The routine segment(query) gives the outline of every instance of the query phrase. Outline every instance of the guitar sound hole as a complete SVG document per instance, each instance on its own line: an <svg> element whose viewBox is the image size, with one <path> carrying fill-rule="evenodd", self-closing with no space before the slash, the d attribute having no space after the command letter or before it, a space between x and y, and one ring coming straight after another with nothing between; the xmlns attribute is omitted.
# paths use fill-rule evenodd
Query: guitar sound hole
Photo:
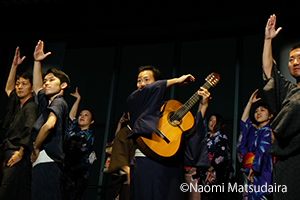
<svg viewBox="0 0 300 200"><path fill-rule="evenodd" d="M168 115L168 120L169 124L173 125L171 126L176 126L181 125L182 121L183 120L178 117L180 116L175 115L175 114L174 112L170 112Z"/></svg>

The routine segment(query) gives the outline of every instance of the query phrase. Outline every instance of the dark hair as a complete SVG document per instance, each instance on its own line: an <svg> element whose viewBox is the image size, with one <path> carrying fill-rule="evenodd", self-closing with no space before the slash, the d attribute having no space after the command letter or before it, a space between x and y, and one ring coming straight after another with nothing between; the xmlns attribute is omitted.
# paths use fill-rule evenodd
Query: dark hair
<svg viewBox="0 0 300 200"><path fill-rule="evenodd" d="M155 81L160 80L164 79L163 78L162 73L155 67L151 65L145 65L147 66L143 66L139 67L138 72L139 75L142 71L149 70L151 70L153 72L153 76L155 80Z"/></svg>
<svg viewBox="0 0 300 200"><path fill-rule="evenodd" d="M223 130L225 123L224 119L221 115L217 113L214 113L210 115L208 119L209 119L213 116L217 117L216 118L216 125L214 126L214 130L213 130L214 132L221 131L219 132L224 132Z"/></svg>
<svg viewBox="0 0 300 200"><path fill-rule="evenodd" d="M80 113L84 110L86 110L90 112L91 114L91 121L95 120L95 118L94 114L91 110L87 108L83 108L80 112Z"/></svg>
<svg viewBox="0 0 300 200"><path fill-rule="evenodd" d="M299 48L300 50L300 44L299 44L292 46L289 52L289 53L294 50Z"/></svg>
<svg viewBox="0 0 300 200"><path fill-rule="evenodd" d="M270 104L264 103L261 103L257 104L254 108L254 112L257 108L262 107L268 110L269 114L269 115L273 114L273 113L269 105ZM254 120L255 124L259 124L258 123L255 119L254 117ZM271 123L272 119L272 117L270 120Z"/></svg>
<svg viewBox="0 0 300 200"><path fill-rule="evenodd" d="M260 103L258 104L254 107L254 111L255 110L260 107L262 107L268 110L269 114L273 114L269 105L270 104L264 103Z"/></svg>
<svg viewBox="0 0 300 200"><path fill-rule="evenodd" d="M16 80L20 79L21 78L28 79L32 87L33 82L32 84L33 77L31 73L27 72L23 72L16 75Z"/></svg>
<svg viewBox="0 0 300 200"><path fill-rule="evenodd" d="M44 73L43 78L44 79L47 74L52 73L53 73L53 75L59 79L60 79L61 84L65 82L66 84L67 82L67 88L66 86L65 91L69 89L70 87L70 81L69 76L62 71L54 68L50 68Z"/></svg>

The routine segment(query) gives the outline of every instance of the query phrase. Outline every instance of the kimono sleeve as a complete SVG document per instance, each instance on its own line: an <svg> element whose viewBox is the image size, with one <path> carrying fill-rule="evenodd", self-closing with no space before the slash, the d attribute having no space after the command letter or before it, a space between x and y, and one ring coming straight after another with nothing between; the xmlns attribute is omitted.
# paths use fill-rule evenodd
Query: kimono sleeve
<svg viewBox="0 0 300 200"><path fill-rule="evenodd" d="M12 121L14 115L16 111L16 108L18 104L19 99L14 89L10 94L10 96L8 98L6 113L5 118L3 123L3 127L4 129L8 129Z"/></svg>
<svg viewBox="0 0 300 200"><path fill-rule="evenodd" d="M275 116L276 115L277 115L281 109L281 105L284 100L285 99L288 92L292 89L296 87L296 85L292 83L283 76L278 69L275 61L274 60L271 74L271 78L269 79L268 80L264 72L263 74L263 78L265 85L263 89L271 109Z"/></svg>
<svg viewBox="0 0 300 200"><path fill-rule="evenodd" d="M248 135L252 126L250 119L251 118L247 118L246 122L245 122L241 120L240 123L240 134L242 138L240 143L237 149L237 152L239 152L243 154L243 156L244 154L245 156L248 151L249 145Z"/></svg>
<svg viewBox="0 0 300 200"><path fill-rule="evenodd" d="M222 138L220 138L219 142L216 143L217 147L212 159L211 164L212 168L213 166L215 170L225 170L228 168L227 163L230 159L231 161L230 152L228 141L226 136L224 134Z"/></svg>
<svg viewBox="0 0 300 200"><path fill-rule="evenodd" d="M195 126L189 131L193 132L190 137L187 138L187 146L185 147L184 154L184 166L188 167L209 168L210 165L209 160L207 147L205 139L205 134L206 134L204 126L201 112L198 112L196 116L195 117Z"/></svg>
<svg viewBox="0 0 300 200"><path fill-rule="evenodd" d="M19 142L21 146L23 146L26 150L26 148L29 149L30 142L30 138L31 130L37 118L37 107L36 103L32 102L29 102L31 103L27 104L24 112L25 122L23 129L22 128L21 138Z"/></svg>
<svg viewBox="0 0 300 200"><path fill-rule="evenodd" d="M156 130L159 118L160 112L160 108L162 105L165 92L167 84L167 80L159 80L161 81L156 81L141 88L135 91L127 98L127 102L128 108L130 115L130 126L132 130L128 137L132 136L134 134L150 134Z"/></svg>
<svg viewBox="0 0 300 200"><path fill-rule="evenodd" d="M80 128L78 126L78 119L75 117L72 121L69 117L68 121L67 136L68 137L70 137L74 135L76 133L74 132L79 132L80 130Z"/></svg>

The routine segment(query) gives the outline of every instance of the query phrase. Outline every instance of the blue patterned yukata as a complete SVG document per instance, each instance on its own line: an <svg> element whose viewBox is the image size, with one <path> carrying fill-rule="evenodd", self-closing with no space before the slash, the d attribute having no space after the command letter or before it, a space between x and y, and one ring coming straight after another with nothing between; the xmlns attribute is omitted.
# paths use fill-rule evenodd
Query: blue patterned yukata
<svg viewBox="0 0 300 200"><path fill-rule="evenodd" d="M270 124L267 124L258 130L252 124L249 118L244 123L241 119L240 128L242 136L241 142L236 151L239 152L243 155L245 155L249 152L254 153L253 163L252 161L251 168L257 173L254 177L254 181L252 184L248 179L248 188L249 186L248 195L248 200L261 199L266 199L266 196L271 194L268 191L269 186L272 185L272 175L273 161L272 156L268 153L271 143L271 132ZM248 176L251 169L246 167L244 173Z"/></svg>

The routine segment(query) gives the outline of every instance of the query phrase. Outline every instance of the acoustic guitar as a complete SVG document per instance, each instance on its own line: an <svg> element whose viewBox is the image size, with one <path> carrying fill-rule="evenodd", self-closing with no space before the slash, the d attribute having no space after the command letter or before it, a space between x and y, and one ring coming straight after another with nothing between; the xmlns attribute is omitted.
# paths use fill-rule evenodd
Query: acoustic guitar
<svg viewBox="0 0 300 200"><path fill-rule="evenodd" d="M198 100L200 100L200 96L198 94L199 89L187 102L183 104L176 100L170 100L163 104L160 110L160 118L158 123L157 130L148 136L139 136L136 140L140 148L140 150L148 156L158 160L161 160L172 156L178 151L181 141L181 136L183 132L188 130L193 127L194 123L194 118L191 112L189 111ZM206 79L206 83L201 87L208 89L213 86L213 87L219 82L220 78L219 74L215 73L211 73Z"/></svg>

